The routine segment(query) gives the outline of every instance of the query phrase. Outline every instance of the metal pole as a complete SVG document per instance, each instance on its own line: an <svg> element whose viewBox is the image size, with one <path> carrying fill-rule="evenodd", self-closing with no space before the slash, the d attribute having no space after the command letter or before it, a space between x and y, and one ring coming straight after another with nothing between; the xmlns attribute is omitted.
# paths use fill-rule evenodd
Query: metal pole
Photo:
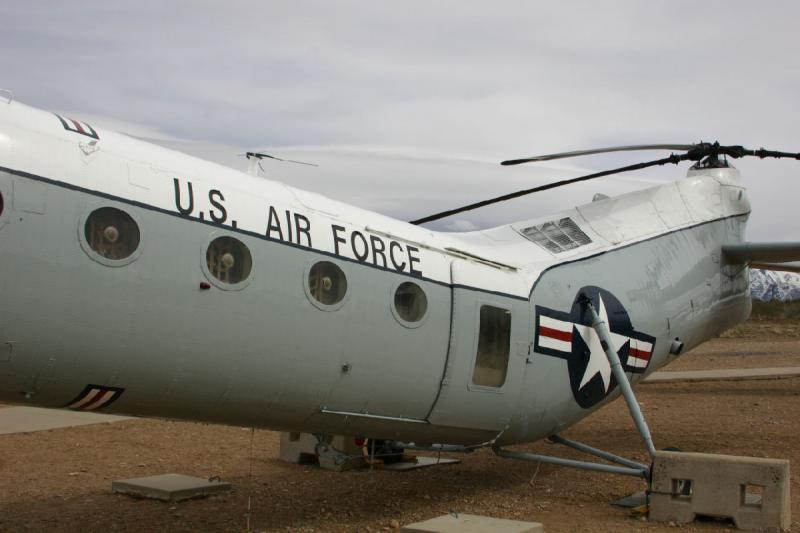
<svg viewBox="0 0 800 533"><path fill-rule="evenodd" d="M611 365L611 370L616 379L634 422L638 430L651 457L654 457L656 452L650 431L645 420L617 354L612 348L613 345L605 322L599 317L591 301L587 299L587 306L592 317L592 326L600 339L603 348Z"/></svg>
<svg viewBox="0 0 800 533"><path fill-rule="evenodd" d="M552 442L563 445L594 456L619 464L632 468L647 470L649 466L635 462L597 448L575 441L561 437L558 435L553 435L547 438Z"/></svg>
<svg viewBox="0 0 800 533"><path fill-rule="evenodd" d="M609 473L626 475L648 479L649 474L649 469L630 468L613 465L602 464L561 458L524 452L518 452L510 451L499 448L493 448L494 452L499 456L505 458L547 463L562 466L566 466Z"/></svg>
<svg viewBox="0 0 800 533"><path fill-rule="evenodd" d="M399 448L414 450L418 450L442 452L459 452L468 453L472 452L479 447L485 446L485 444L470 446L461 445L441 444L420 445L419 446L412 442L407 442L395 441L394 445Z"/></svg>

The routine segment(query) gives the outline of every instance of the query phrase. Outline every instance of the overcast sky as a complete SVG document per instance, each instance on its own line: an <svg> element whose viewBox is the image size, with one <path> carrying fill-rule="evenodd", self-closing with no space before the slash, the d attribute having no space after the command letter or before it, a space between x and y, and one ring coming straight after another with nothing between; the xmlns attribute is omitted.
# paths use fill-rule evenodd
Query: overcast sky
<svg viewBox="0 0 800 533"><path fill-rule="evenodd" d="M296 147L350 147L351 157L338 167L334 157L310 176L307 169L269 168L269 176L407 219L541 182L546 177L542 169L504 173L487 162L548 152L620 144L709 140L800 152L800 71L797 67L799 3L787 1L539 2L528 1L278 2L88 2L74 1L8 2L0 3L0 87L11 89L20 101L147 137L194 141L187 150L236 165L236 151L267 147L280 153L315 155ZM800 161L737 161L754 201L750 239L799 241L800 214L796 208ZM608 180L536 200L528 200L462 221L465 227L504 222L503 216L538 216L543 208L588 202L593 191L612 192L647 185L647 180L685 176L686 165L637 175L641 180ZM569 163L593 170L664 156L659 152L585 158ZM385 158L381 164L357 164L364 147L379 147L400 157L396 168ZM433 156L425 168L419 155ZM575 175L564 169L549 174Z"/></svg>

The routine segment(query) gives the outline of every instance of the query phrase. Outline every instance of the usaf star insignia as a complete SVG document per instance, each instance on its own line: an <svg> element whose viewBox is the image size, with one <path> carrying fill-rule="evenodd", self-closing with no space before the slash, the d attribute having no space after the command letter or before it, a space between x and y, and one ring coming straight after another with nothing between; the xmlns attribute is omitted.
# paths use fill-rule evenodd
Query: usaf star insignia
<svg viewBox="0 0 800 533"><path fill-rule="evenodd" d="M586 304L590 300L601 319L608 325L613 349L617 352L626 373L644 373L648 368L655 344L655 337L634 330L629 315L617 298L610 292L598 287L588 286L579 290L569 312L562 311L536 305L536 315L534 349L538 353L567 360L571 388L576 401L582 408L590 408L603 400L616 385L609 362L596 332L591 325L592 320Z"/></svg>

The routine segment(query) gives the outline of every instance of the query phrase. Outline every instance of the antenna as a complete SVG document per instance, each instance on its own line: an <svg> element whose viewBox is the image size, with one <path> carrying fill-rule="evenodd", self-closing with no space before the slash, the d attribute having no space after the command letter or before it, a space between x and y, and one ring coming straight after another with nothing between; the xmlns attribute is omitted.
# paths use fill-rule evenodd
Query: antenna
<svg viewBox="0 0 800 533"><path fill-rule="evenodd" d="M305 162L295 160L285 159L261 152L255 152L249 151L244 154L239 154L245 156L249 160L248 173L255 176L258 175L257 169L265 170L261 164L261 160L265 159L269 159L277 161L299 164L316 167L320 166L318 164Z"/></svg>

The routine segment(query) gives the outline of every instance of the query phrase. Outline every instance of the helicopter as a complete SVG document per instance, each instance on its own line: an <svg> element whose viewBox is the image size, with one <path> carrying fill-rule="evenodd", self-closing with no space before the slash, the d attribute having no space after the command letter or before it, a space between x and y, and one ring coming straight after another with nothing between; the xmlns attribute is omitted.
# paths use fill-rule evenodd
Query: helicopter
<svg viewBox="0 0 800 533"><path fill-rule="evenodd" d="M504 161L511 165L618 151L669 150L668 157L530 188L406 222L90 125L83 121L26 106L9 96L0 109L0 402L227 424L315 434L323 445L326 435L367 436L397 449L468 451L489 446L500 456L647 477L650 467L561 437L560 433L612 400L623 396L650 455L656 451L632 387L685 352L748 318L751 307L747 267L775 268L800 258L800 243L751 243L743 240L751 203L730 158L800 158L800 154L709 143L624 146ZM612 174L692 161L686 178L484 230L457 233L431 230L423 225L468 210ZM605 460L601 463L509 451L506 446L543 439L567 445ZM250 166L275 155L249 151Z"/></svg>

